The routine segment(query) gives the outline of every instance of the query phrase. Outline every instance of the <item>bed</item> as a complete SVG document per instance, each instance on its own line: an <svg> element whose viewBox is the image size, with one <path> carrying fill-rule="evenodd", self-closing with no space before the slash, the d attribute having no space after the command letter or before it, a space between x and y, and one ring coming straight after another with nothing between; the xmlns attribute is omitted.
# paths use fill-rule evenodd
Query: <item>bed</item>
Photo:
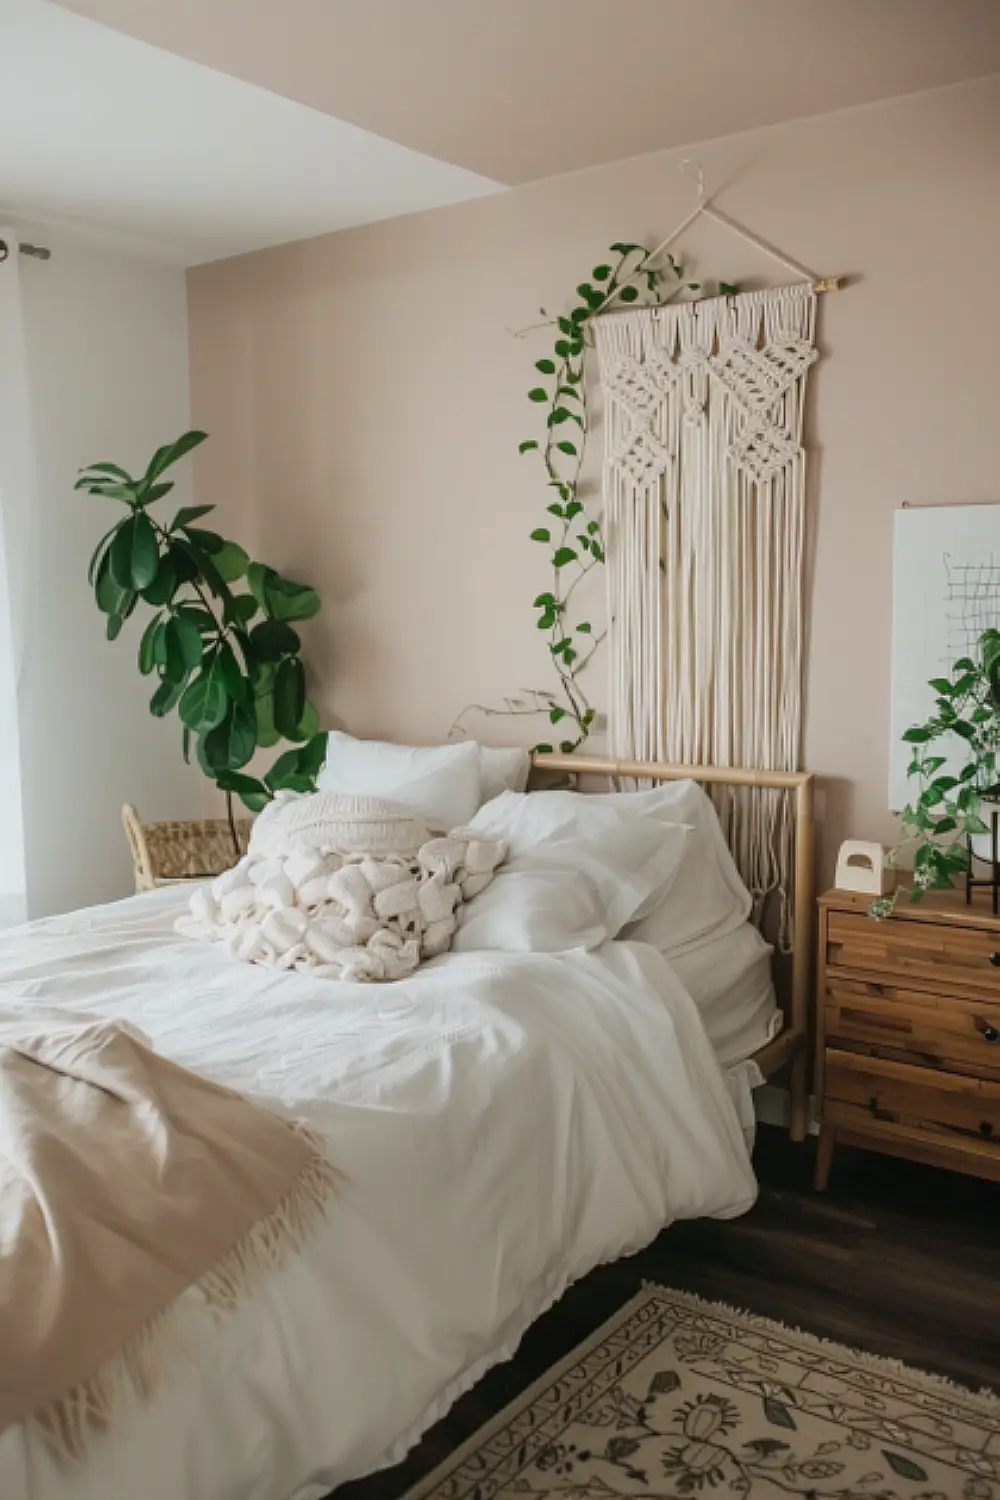
<svg viewBox="0 0 1000 1500"><path fill-rule="evenodd" d="M731 1093L732 1074L750 1063L764 1077L804 1056L806 967L798 957L788 1014L778 1035L759 993L750 1008L768 1036L747 1058L745 1038L720 1063L693 997L674 966L645 941L622 939L568 952L450 952L392 986L355 986L246 966L178 937L173 924L189 892L170 888L40 923L0 939L0 973L7 996L133 1020L166 1056L321 1132L343 1177L332 1214L315 1239L222 1327L216 1340L147 1407L135 1406L78 1467L67 1469L21 1426L0 1434L0 1495L14 1500L316 1500L345 1480L398 1460L487 1368L511 1354L528 1325L591 1267L642 1247L674 1218L741 1214L754 1202L755 1182ZM790 787L797 799L798 949L808 955L809 777L548 758L544 769ZM730 982L759 989L760 949L712 969L727 976L715 997L723 1012ZM804 1097L793 1104L793 1133L803 1125Z"/></svg>

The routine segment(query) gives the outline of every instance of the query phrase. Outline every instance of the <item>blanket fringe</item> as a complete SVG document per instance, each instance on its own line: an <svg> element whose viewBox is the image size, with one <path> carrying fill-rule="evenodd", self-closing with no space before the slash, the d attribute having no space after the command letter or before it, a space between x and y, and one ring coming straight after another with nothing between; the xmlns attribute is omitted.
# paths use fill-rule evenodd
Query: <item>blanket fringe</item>
<svg viewBox="0 0 1000 1500"><path fill-rule="evenodd" d="M270 1213L256 1223L226 1254L219 1263L190 1286L180 1298L154 1318L86 1380L30 1416L25 1424L64 1465L83 1459L90 1443L114 1424L129 1401L148 1406L178 1365L194 1362L202 1344L217 1330L218 1324L251 1296L262 1278L300 1251L326 1218L332 1196L342 1176L329 1161L320 1138L297 1122L293 1128L310 1148L310 1156L295 1183Z"/></svg>

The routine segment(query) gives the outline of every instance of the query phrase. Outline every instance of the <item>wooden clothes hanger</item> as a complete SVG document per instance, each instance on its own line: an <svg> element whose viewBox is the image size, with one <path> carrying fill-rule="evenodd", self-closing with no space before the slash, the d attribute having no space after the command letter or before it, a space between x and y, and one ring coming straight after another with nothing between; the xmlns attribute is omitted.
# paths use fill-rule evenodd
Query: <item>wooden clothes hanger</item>
<svg viewBox="0 0 1000 1500"><path fill-rule="evenodd" d="M646 264L657 260L701 215L709 218L731 233L760 250L810 284L814 293L823 294L843 288L846 278L842 276L818 277L800 263L783 254L772 245L713 206L705 191L704 172L699 163L687 158L680 163L681 172L695 179L698 192L698 204L650 254ZM605 316L606 308L596 315ZM623 312L630 309L615 309Z"/></svg>

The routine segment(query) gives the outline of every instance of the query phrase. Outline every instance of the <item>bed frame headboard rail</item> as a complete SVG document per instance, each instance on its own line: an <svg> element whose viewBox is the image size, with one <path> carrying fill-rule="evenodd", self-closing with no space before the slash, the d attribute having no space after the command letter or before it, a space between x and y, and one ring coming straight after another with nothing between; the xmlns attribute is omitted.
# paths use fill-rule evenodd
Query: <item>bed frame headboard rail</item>
<svg viewBox="0 0 1000 1500"><path fill-rule="evenodd" d="M538 771L658 781L691 780L705 784L789 791L794 794L794 935L791 982L786 1029L778 1039L782 1046L774 1048L774 1062L791 1063L792 1137L800 1140L805 1132L806 1076L811 1007L814 894L814 778L811 773L778 771L730 766L687 765L589 756L535 753L532 764Z"/></svg>

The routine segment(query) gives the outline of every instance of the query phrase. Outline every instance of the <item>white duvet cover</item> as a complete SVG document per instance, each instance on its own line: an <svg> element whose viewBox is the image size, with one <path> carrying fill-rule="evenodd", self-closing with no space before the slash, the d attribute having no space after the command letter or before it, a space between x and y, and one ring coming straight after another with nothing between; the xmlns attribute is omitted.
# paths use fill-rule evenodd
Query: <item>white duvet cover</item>
<svg viewBox="0 0 1000 1500"><path fill-rule="evenodd" d="M397 1459L492 1363L510 1355L525 1329L571 1282L597 1264L642 1246L674 1217L739 1214L753 1202L755 1185L737 1119L694 1005L657 953L643 944L608 943L592 954L450 954L392 986L359 986L253 968L174 934L172 924L188 893L170 889L0 937L0 977L4 998L67 1006L137 1021L163 1055L310 1123L324 1134L345 1180L331 1218L303 1256L271 1276L258 1298L233 1315L194 1363L179 1367L151 1408L131 1410L74 1471L62 1471L22 1427L0 1435L0 1497L18 1500L313 1500L345 1480Z"/></svg>

